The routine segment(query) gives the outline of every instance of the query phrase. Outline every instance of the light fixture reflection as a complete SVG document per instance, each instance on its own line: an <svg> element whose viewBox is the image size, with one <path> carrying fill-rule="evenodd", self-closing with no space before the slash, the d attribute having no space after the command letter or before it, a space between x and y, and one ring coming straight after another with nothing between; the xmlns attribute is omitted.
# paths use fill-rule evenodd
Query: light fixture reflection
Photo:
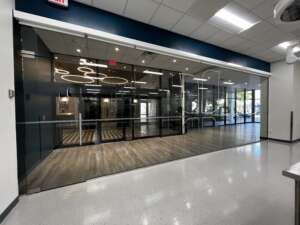
<svg viewBox="0 0 300 225"><path fill-rule="evenodd" d="M198 81L207 82L208 80L209 79L202 78L198 78L194 77L193 80Z"/></svg>
<svg viewBox="0 0 300 225"><path fill-rule="evenodd" d="M159 75L163 75L163 73L162 72L158 72L149 70L144 70L143 73L146 74Z"/></svg>
<svg viewBox="0 0 300 225"><path fill-rule="evenodd" d="M95 72L92 68L81 66L83 67L78 67L77 69L78 71L83 73L86 74L95 74Z"/></svg>
<svg viewBox="0 0 300 225"><path fill-rule="evenodd" d="M108 65L104 64L100 64L92 62L89 62L85 59L80 59L79 64L83 66L89 66L103 68L108 68Z"/></svg>

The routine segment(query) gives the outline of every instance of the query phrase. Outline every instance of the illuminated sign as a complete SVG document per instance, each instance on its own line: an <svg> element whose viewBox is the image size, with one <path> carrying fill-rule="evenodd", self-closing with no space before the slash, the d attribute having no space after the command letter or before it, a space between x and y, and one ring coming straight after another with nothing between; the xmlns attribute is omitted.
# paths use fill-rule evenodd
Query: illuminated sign
<svg viewBox="0 0 300 225"><path fill-rule="evenodd" d="M68 7L68 0L48 0L49 3L52 3L60 6L67 7Z"/></svg>

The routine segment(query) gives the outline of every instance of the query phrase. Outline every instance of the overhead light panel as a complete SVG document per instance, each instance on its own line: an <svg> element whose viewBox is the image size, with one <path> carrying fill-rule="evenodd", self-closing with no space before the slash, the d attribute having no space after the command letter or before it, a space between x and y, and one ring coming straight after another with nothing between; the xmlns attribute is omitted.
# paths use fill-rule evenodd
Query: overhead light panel
<svg viewBox="0 0 300 225"><path fill-rule="evenodd" d="M144 70L143 73L146 74L159 75L163 75L163 73L162 72L158 72L149 70Z"/></svg>
<svg viewBox="0 0 300 225"><path fill-rule="evenodd" d="M260 20L256 16L240 6L234 3L229 3L223 8L216 12L215 15L208 21L210 22L221 29L226 30L233 33L240 33L250 28L256 24L260 22Z"/></svg>
<svg viewBox="0 0 300 225"><path fill-rule="evenodd" d="M200 87L197 89L202 90L208 90L208 88L204 87Z"/></svg>

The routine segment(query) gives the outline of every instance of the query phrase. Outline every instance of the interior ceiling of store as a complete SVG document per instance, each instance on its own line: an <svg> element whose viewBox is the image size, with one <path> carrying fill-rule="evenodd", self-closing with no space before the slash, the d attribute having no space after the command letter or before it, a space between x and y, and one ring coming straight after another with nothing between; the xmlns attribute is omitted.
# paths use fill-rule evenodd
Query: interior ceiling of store
<svg viewBox="0 0 300 225"><path fill-rule="evenodd" d="M279 43L300 39L300 29L299 24L276 24L273 18L273 9L278 0L109 0L76 0L76 1L139 21L168 30L190 37L222 47L267 61L272 62L284 59L286 54L285 50L278 47ZM259 22L251 28L240 33L229 32L227 29L212 23L211 19L217 11L229 4L234 5L240 9L245 13L257 19Z"/></svg>
<svg viewBox="0 0 300 225"><path fill-rule="evenodd" d="M176 58L176 62L174 62L174 57L147 52L132 48L122 46L118 46L100 41L81 37L73 36L67 34L51 31L39 29L34 29L52 53L62 54L64 55L59 55L59 62L78 65L80 57L81 58L86 58L106 60L112 59L118 62L123 63L150 67L180 72L193 75L194 76L186 76L186 80L189 82L196 82L192 77L204 78L208 78L207 84L215 85L222 84L223 81L231 81L236 83L231 87L253 89L260 89L261 80L265 78L233 70L215 67L201 63ZM80 54L75 50L81 49ZM69 56L78 56L79 58L71 57ZM119 47L118 51L116 51L116 47ZM185 71L187 67L189 71ZM130 68L126 68L127 71Z"/></svg>

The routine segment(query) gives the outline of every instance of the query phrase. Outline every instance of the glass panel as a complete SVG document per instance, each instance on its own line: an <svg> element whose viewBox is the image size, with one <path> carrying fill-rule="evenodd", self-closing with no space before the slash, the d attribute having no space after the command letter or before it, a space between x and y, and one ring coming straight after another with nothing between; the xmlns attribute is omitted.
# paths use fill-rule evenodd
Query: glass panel
<svg viewBox="0 0 300 225"><path fill-rule="evenodd" d="M237 106L236 107L237 114L236 115L237 119L237 123L244 123L244 98L245 94L244 96L244 91L237 91L237 97L236 102Z"/></svg>
<svg viewBox="0 0 300 225"><path fill-rule="evenodd" d="M246 117L246 122L252 122L253 114L252 110L253 104L252 105L253 101L252 91L246 91L246 103L245 101L246 107L245 105L246 110L245 119Z"/></svg>
<svg viewBox="0 0 300 225"><path fill-rule="evenodd" d="M260 112L261 108L261 90L255 90L255 122L261 122L261 110Z"/></svg>
<svg viewBox="0 0 300 225"><path fill-rule="evenodd" d="M226 92L226 111L225 109L226 117L226 124L230 125L231 124L235 124L235 100L236 102L235 95L235 89L231 88L228 88Z"/></svg>

